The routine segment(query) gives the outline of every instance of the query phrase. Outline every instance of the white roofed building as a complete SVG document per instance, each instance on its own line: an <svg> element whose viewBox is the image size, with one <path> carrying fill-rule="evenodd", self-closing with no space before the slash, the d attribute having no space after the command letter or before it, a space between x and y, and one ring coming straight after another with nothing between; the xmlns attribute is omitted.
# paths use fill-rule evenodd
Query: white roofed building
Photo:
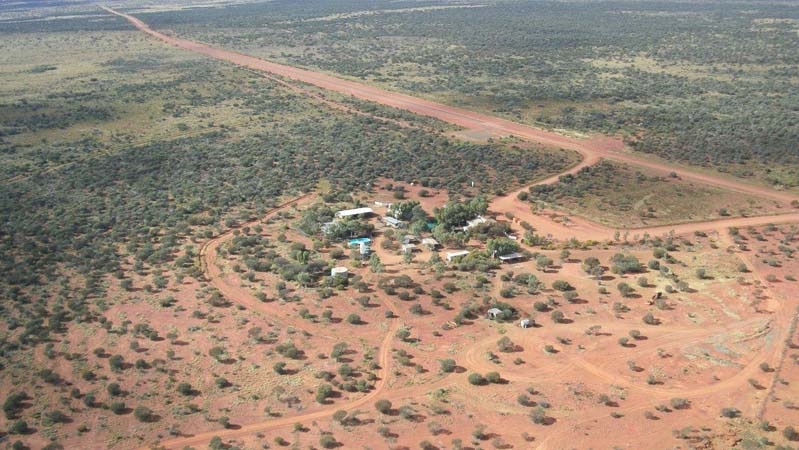
<svg viewBox="0 0 799 450"><path fill-rule="evenodd" d="M336 276L341 276L346 277L348 274L348 267L338 266L336 267L331 268L331 276L335 277Z"/></svg>
<svg viewBox="0 0 799 450"><path fill-rule="evenodd" d="M522 259L524 259L525 255L521 253L516 252L504 255L500 255L498 258L503 262L509 262L518 261Z"/></svg>
<svg viewBox="0 0 799 450"><path fill-rule="evenodd" d="M423 238L421 242L426 247L431 250L435 250L438 246L439 245L438 241L432 238Z"/></svg>
<svg viewBox="0 0 799 450"><path fill-rule="evenodd" d="M468 221L466 226L462 227L463 231L467 231L471 228L476 226L487 222L487 218L486 220L483 216L479 216L474 219Z"/></svg>
<svg viewBox="0 0 799 450"><path fill-rule="evenodd" d="M342 210L335 213L335 218L343 218L356 216L373 214L374 212L372 208L366 207L361 207L363 208L358 208L346 210Z"/></svg>
<svg viewBox="0 0 799 450"><path fill-rule="evenodd" d="M392 227L395 228L400 228L405 227L406 223L403 221L390 216L384 216L383 220L387 225Z"/></svg>
<svg viewBox="0 0 799 450"><path fill-rule="evenodd" d="M461 257L463 257L471 253L467 250L463 250L461 251L449 252L446 254L446 258L447 262L451 262Z"/></svg>

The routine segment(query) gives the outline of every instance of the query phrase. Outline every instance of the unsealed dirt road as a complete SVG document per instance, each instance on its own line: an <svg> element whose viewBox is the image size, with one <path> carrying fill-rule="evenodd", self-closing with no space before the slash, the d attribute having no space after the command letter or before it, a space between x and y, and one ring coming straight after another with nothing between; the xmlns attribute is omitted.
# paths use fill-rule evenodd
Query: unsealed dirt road
<svg viewBox="0 0 799 450"><path fill-rule="evenodd" d="M577 151L582 155L584 161L567 171L537 183L553 183L564 173L574 173L603 159L609 159L667 173L674 172L683 179L787 203L799 199L799 195L750 184L739 180L725 178L695 171L640 157L624 151L624 146L620 139L603 136L580 139L495 117L379 88L317 72L272 62L233 51L217 48L201 43L168 35L152 29L138 18L102 6L106 11L124 18L140 30L167 43L183 49L256 70L277 75L355 97L438 119L471 130L486 131L495 136L514 136L546 145ZM533 215L526 203L517 200L515 193L495 199L491 205L491 210L503 212L511 211L521 220L525 220L544 233L587 240L609 239L617 230L582 218L572 218L569 226L554 223L546 217ZM688 233L737 226L753 226L771 223L788 223L799 222L799 213L729 219L622 230L640 234Z"/></svg>
<svg viewBox="0 0 799 450"><path fill-rule="evenodd" d="M362 99L431 117L469 129L487 131L496 136L514 136L551 146L578 151L586 159L606 158L665 172L675 172L682 178L776 200L789 202L799 198L795 195L745 183L737 180L718 177L642 158L623 152L624 146L620 140L601 136L583 140L499 118L375 87L325 74L273 62L232 51L214 47L198 42L167 35L152 29L138 18L103 7L108 12L125 18L140 30L169 44L194 52L256 70L270 73Z"/></svg>
<svg viewBox="0 0 799 450"><path fill-rule="evenodd" d="M665 172L674 172L685 179L784 202L796 200L799 196L745 183L741 181L713 176L642 158L625 152L621 141L604 137L578 139L510 121L441 104L306 70L267 61L250 56L167 35L151 29L139 19L104 7L107 12L124 17L139 29L165 42L184 49L253 69L296 80L366 100L428 116L472 130L487 131L495 136L514 136L548 145L578 151L583 157L583 162L563 173L573 173L604 158ZM363 406L379 396L386 396L385 385L391 366L390 350L393 337L399 325L398 320L392 324L379 346L378 359L380 365L377 382L370 393L356 400L312 413L277 419L246 425L236 430L217 430L165 441L160 444L170 448L204 444L214 436L233 438L282 427L301 421L306 421L331 416L335 409L350 409ZM656 234L669 232L684 233L699 230L717 229L722 236L726 227L756 225L772 222L799 222L799 212L783 215L727 219L715 221L635 229L634 232ZM214 266L217 247L233 235L226 233L208 242L201 253L205 272L213 284L227 297L248 304L249 296L226 282L220 270ZM616 230L579 218L568 226L550 222L542 228L560 237L574 236L587 239L609 238ZM542 221L545 225L547 219L530 213L528 205L517 200L514 193L494 200L491 206L494 211L513 212L521 219L530 220L537 229ZM738 376L714 387L692 393L698 395L725 389L736 389L741 383L741 379L753 372L757 361L753 360ZM584 361L572 362L574 367L600 377L613 377ZM773 324L776 337L781 343L790 318L782 317ZM668 389L662 392L652 389L651 395L673 395ZM537 445L541 448L549 448L550 436ZM561 174L538 183L555 183ZM782 346L775 346L771 352L782 352ZM299 198L277 208L290 206ZM387 305L394 310L391 300L387 299ZM450 383L450 380L442 380L439 384ZM778 312L782 311L782 304L778 303Z"/></svg>

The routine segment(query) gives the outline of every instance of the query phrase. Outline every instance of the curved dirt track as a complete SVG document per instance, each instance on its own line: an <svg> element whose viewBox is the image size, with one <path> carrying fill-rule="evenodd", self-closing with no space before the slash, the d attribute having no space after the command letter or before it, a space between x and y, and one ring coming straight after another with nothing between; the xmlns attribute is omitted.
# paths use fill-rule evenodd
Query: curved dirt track
<svg viewBox="0 0 799 450"><path fill-rule="evenodd" d="M746 183L738 180L719 177L643 158L624 152L624 145L620 140L602 136L594 136L589 139L579 139L503 119L402 94L312 71L276 63L251 56L168 35L154 30L137 18L103 6L107 12L123 17L140 30L171 45L207 56L256 70L277 75L362 99L428 116L469 129L488 131L497 136L514 136L542 144L577 151L584 158L577 166L535 184L552 184L563 174L574 173L603 159L609 159L666 173L674 172L684 179L787 203L799 199L798 195ZM580 217L570 217L570 227L530 213L528 205L515 199L518 191L492 201L491 210L513 213L521 220L525 220L544 233L586 240L611 239L617 230ZM735 226L741 227L777 223L799 222L799 212L786 214L727 219L618 230L641 234L687 233L712 230Z"/></svg>
<svg viewBox="0 0 799 450"><path fill-rule="evenodd" d="M205 242L200 248L198 256L201 270L212 286L218 290L225 298L234 300L250 309L267 312L273 322L282 322L278 318L278 312L269 308L268 303L261 302L247 289L241 286L238 282L229 282L225 274L219 266L215 264L220 247L235 236L235 230L245 227L251 227L258 224L288 207L299 204L306 199L310 198L311 194L306 194L288 201L271 209L261 218L243 224L238 228L233 228ZM303 324L292 323L290 327L311 334L318 334Z"/></svg>
<svg viewBox="0 0 799 450"><path fill-rule="evenodd" d="M379 347L378 360L380 367L377 373L378 378L372 391L360 398L347 403L338 403L326 409L300 415L279 418L242 426L237 429L223 429L200 433L190 436L182 437L158 443L159 446L169 448L182 448L186 446L201 445L206 443L216 436L225 439L231 439L286 426L301 422L329 417L339 410L351 410L365 405L380 395L390 372L391 357L390 359L391 342L399 326L399 321L394 320Z"/></svg>
<svg viewBox="0 0 799 450"><path fill-rule="evenodd" d="M567 171L538 182L537 184L554 183L564 174L576 172L605 158L664 172L674 172L685 179L788 203L799 198L795 195L737 181L696 172L624 153L620 140L600 137L582 140L493 117L377 88L319 73L267 61L250 56L167 35L151 29L139 19L105 8L109 12L125 18L139 29L165 42L187 50L242 66L296 80L366 100L428 116L469 129L487 131L496 136L511 135L543 144L578 151L584 160ZM380 367L374 389L363 397L314 412L246 425L234 430L217 430L161 442L164 447L173 448L206 443L214 436L230 439L302 422L331 416L336 409L350 410L364 405L382 394L387 397L410 393L415 389L401 389L387 394L383 392L390 372L391 341L401 322L394 319L379 347L378 360ZM580 218L570 218L571 225L563 225L531 213L528 205L517 200L515 193L492 200L491 210L503 212L513 212L518 219L527 221L544 233L587 240L611 239L617 230ZM741 227L775 223L799 222L799 212L780 215L739 218L622 230L641 234L688 233L695 231L718 230L723 237L727 227ZM232 229L206 243L200 253L203 269L212 284L227 297L256 309L266 308L248 292L225 280L224 273L214 264L219 246L233 236ZM729 389L734 389L745 383L744 378L756 370L754 359L736 375L714 386L702 387L691 392L691 396L705 395ZM615 381L612 374L577 357L568 368L585 371L609 382ZM774 323L775 338L781 345L788 323L778 315ZM471 369L489 369L472 350L466 358ZM674 395L671 389L635 387L655 397ZM269 212L267 216L303 200L307 196L301 196ZM538 444L539 448L547 448L557 434L549 436ZM508 374L516 381L530 381L531 374L522 375ZM432 385L458 384L458 380L442 379ZM551 367L535 372L543 376L552 375ZM396 308L389 298L385 304L397 314ZM782 302L777 302L776 312L783 312ZM782 346L775 346L771 351L781 353ZM646 408L647 403L629 407Z"/></svg>
<svg viewBox="0 0 799 450"><path fill-rule="evenodd" d="M392 341L401 324L399 320L394 319L380 344L377 357L379 368L374 389L364 396L349 402L337 403L333 407L305 414L279 418L242 426L236 429L225 429L199 433L162 442L158 445L168 448L182 448L186 446L205 444L216 436L227 439L250 435L260 432L293 424L299 422L318 419L330 416L337 410L351 410L367 404L381 394L390 371L391 361L390 354ZM235 228L227 231L206 242L201 248L198 256L202 271L212 285L222 293L224 297L235 301L255 310L265 310L271 313L271 317L277 317L276 312L257 299L246 289L235 283L228 282L222 271L215 262L218 256L218 249L235 236L234 232ZM310 193L292 199L273 208L260 218L241 225L241 227L253 226L289 207L299 204L312 197ZM293 322L290 326L310 334L320 335L313 330ZM399 315L393 302L386 297L386 306L394 312L395 316Z"/></svg>
<svg viewBox="0 0 799 450"><path fill-rule="evenodd" d="M543 144L578 151L585 159L606 158L665 172L674 172L686 179L776 200L789 202L799 198L795 195L745 183L740 181L708 175L623 153L623 144L620 140L601 136L597 136L587 140L575 138L496 117L438 103L340 78L325 74L276 63L233 51L217 48L198 42L167 35L152 29L139 19L103 6L106 11L124 18L140 30L167 43L184 49L238 65L292 79L362 99L431 117L469 129L488 131L497 136L511 135Z"/></svg>

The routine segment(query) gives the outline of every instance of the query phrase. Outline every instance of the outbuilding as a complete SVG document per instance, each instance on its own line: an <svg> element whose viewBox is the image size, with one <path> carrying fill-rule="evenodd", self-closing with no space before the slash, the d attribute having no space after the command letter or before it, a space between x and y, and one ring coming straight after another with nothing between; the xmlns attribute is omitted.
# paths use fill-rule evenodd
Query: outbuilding
<svg viewBox="0 0 799 450"><path fill-rule="evenodd" d="M343 218L357 216L364 216L369 215L374 213L373 209L368 207L361 207L363 208L358 208L339 211L335 213L335 218Z"/></svg>
<svg viewBox="0 0 799 450"><path fill-rule="evenodd" d="M448 252L446 255L446 259L448 263L450 263L457 259L465 256L471 253L467 250L461 250L463 251Z"/></svg>
<svg viewBox="0 0 799 450"><path fill-rule="evenodd" d="M348 267L338 266L336 267L331 268L331 277L341 276L342 277L346 277L348 274Z"/></svg>
<svg viewBox="0 0 799 450"><path fill-rule="evenodd" d="M436 249L439 245L438 241L432 238L423 238L421 242L421 243L431 251Z"/></svg>
<svg viewBox="0 0 799 450"><path fill-rule="evenodd" d="M403 253L411 253L416 249L416 245L411 243L407 243L409 244L404 244L402 245L402 249Z"/></svg>
<svg viewBox="0 0 799 450"><path fill-rule="evenodd" d="M517 252L515 252L508 254L504 255L500 255L499 258L503 263L508 263L522 260L525 256L521 253Z"/></svg>
<svg viewBox="0 0 799 450"><path fill-rule="evenodd" d="M486 220L483 216L479 216L474 219L467 221L467 225L466 225L462 227L463 231L467 231L471 228L476 226L487 222L487 218Z"/></svg>
<svg viewBox="0 0 799 450"><path fill-rule="evenodd" d="M395 218L390 216L384 216L383 219L386 224L387 225L393 228L403 228L406 226L406 222Z"/></svg>
<svg viewBox="0 0 799 450"><path fill-rule="evenodd" d="M487 311L486 317L490 319L495 319L503 314L502 310L498 308L492 308Z"/></svg>
<svg viewBox="0 0 799 450"><path fill-rule="evenodd" d="M533 326L533 321L530 319L522 319L519 324L521 328L525 329Z"/></svg>

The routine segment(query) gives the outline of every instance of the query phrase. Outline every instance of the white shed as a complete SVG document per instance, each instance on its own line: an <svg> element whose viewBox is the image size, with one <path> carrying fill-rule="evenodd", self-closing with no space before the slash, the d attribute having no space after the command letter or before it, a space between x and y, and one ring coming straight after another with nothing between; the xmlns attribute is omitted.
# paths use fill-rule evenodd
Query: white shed
<svg viewBox="0 0 799 450"><path fill-rule="evenodd" d="M348 267L338 266L336 267L331 268L331 272L330 275L331 277L342 276L347 276L348 274Z"/></svg>
<svg viewBox="0 0 799 450"><path fill-rule="evenodd" d="M451 262L456 259L468 255L470 252L467 250L463 250L461 251L449 252L446 254L446 258L447 262Z"/></svg>
<svg viewBox="0 0 799 450"><path fill-rule="evenodd" d="M360 242L359 245L359 252L361 256L367 256L371 253L370 247L368 242Z"/></svg>
<svg viewBox="0 0 799 450"><path fill-rule="evenodd" d="M386 224L387 225L393 228L403 228L406 226L406 222L403 221L390 216L384 216L383 219Z"/></svg>
<svg viewBox="0 0 799 450"><path fill-rule="evenodd" d="M504 255L500 255L499 258L502 262L509 262L518 261L522 259L524 259L524 255L522 253L514 252L509 254Z"/></svg>
<svg viewBox="0 0 799 450"><path fill-rule="evenodd" d="M426 247L431 250L435 250L438 246L439 244L437 240L432 238L423 238L421 242Z"/></svg>
<svg viewBox="0 0 799 450"><path fill-rule="evenodd" d="M463 231L467 231L471 228L476 226L487 222L487 218L486 220L483 216L477 216L477 217L471 220L467 221L467 225L466 225L462 227Z"/></svg>

